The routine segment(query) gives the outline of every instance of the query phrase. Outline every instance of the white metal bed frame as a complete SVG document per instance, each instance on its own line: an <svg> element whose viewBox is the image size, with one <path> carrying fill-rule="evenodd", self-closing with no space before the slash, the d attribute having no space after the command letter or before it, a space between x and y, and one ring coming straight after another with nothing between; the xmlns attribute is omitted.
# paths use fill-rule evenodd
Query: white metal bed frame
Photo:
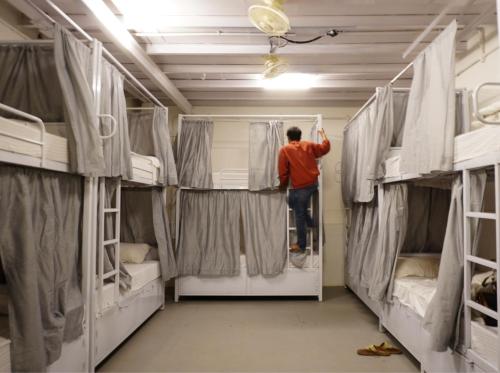
<svg viewBox="0 0 500 373"><path fill-rule="evenodd" d="M115 239L119 245L119 205L106 209L102 202L106 190L98 186L104 186L104 178L84 177L82 248L82 290L85 306L83 326L84 334L80 339L69 344L64 344L61 358L48 368L49 371L84 371L93 372L96 364L115 348L153 313L164 306L164 283L159 279L149 286L144 295L136 292L131 298L132 302L124 306L116 303L113 311L102 314L102 286L105 278L114 276L116 286L114 291L119 293L119 271L103 272L103 247L110 243L103 240L103 215L111 213L116 214ZM92 53L92 88L94 96L94 113L97 127L99 122L98 118L108 118L113 124L111 133L99 136L104 140L116 134L117 124L114 116L100 113L100 101L101 61L104 57L111 61L145 97L155 104L163 107L162 103L109 52L103 48L102 43L88 34L56 5L50 0L44 1L85 38L84 42L88 42ZM36 123L40 126L40 140L27 139L19 136L13 136L18 140L29 142L41 146L41 158L0 150L0 162L64 172L69 172L68 165L46 159L45 136L45 125L41 119L0 103L0 109ZM58 23L39 7L30 2L31 6L53 25ZM152 186L157 185L157 180L139 179L131 182ZM110 316L103 330L99 330L99 316ZM20 41L16 44L36 44L40 41ZM115 256L115 266L119 262L119 246ZM119 202L121 184L118 185L116 202ZM99 345L104 353L97 359ZM53 43L52 39L42 43ZM100 198L102 203L98 209ZM99 338L104 340L99 344ZM124 332L118 333L118 329Z"/></svg>
<svg viewBox="0 0 500 373"><path fill-rule="evenodd" d="M322 173L320 172L318 194L319 192L319 208L318 267L313 266L313 254L312 246L313 238L311 233L311 248L308 263L303 269L289 268L289 252L287 256L287 262L283 274L277 276L275 281L258 276L252 277L248 276L245 268L242 268L240 276L236 278L232 277L212 279L208 278L199 278L194 276L178 277L175 282L175 302L182 296L208 296L212 295L243 296L316 296L321 302L323 282L322 276L323 268L323 217L321 212L323 207ZM253 119L260 120L272 120L312 122L316 125L318 129L322 128L322 115L225 115L198 114L194 115L178 115L178 131L177 136L179 137L182 130L182 119L187 118L201 118L249 121ZM178 240L180 227L180 194L182 190L190 190L194 188L182 187L177 190L176 209L176 244ZM300 286L301 276L307 277L314 276L315 271L317 277L313 280L314 284L310 290ZM231 286L236 281L244 281L240 291L230 290ZM290 231L289 210L287 205L287 243L289 247ZM233 187L221 187L216 189L235 190L244 190L249 188ZM239 173L249 170L228 170L221 170L221 174L234 172ZM253 287L252 283L258 283L258 286ZM321 171L321 162L318 163Z"/></svg>

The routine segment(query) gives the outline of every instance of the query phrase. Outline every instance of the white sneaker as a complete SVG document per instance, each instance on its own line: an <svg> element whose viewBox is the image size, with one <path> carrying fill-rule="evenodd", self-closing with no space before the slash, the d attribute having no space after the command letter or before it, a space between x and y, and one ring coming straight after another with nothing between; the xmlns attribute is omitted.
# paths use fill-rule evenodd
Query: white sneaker
<svg viewBox="0 0 500 373"><path fill-rule="evenodd" d="M306 262L307 257L307 253L306 252L300 253L290 253L290 261L295 267L299 268L303 268Z"/></svg>

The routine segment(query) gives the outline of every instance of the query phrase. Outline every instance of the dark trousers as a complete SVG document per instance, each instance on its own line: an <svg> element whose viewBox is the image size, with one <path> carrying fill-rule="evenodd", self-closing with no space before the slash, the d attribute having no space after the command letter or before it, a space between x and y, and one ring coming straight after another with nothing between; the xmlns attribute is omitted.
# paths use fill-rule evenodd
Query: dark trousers
<svg viewBox="0 0 500 373"><path fill-rule="evenodd" d="M311 198L318 189L317 184L306 187L295 189L290 189L289 193L288 202L289 206L294 212L297 236L297 243L301 250L305 251L307 243L307 227L314 227L314 222L309 213L308 208L310 205Z"/></svg>

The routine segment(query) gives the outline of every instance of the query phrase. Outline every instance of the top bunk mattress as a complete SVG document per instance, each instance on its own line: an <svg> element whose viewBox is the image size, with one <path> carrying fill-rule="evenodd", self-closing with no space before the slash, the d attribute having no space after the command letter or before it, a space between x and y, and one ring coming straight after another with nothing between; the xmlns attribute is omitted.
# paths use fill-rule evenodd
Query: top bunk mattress
<svg viewBox="0 0 500 373"><path fill-rule="evenodd" d="M500 152L500 126L491 125L487 125L481 128L455 137L454 152L454 164L487 155L491 153Z"/></svg>
<svg viewBox="0 0 500 373"><path fill-rule="evenodd" d="M39 143L41 140L41 130L39 125L35 123L24 121L11 119L0 116L0 150L15 154L18 154L35 158L41 160L42 156L42 147ZM45 152L45 159L49 161L56 162L67 166L69 162L68 142L64 137L45 132L43 148Z"/></svg>
<svg viewBox="0 0 500 373"><path fill-rule="evenodd" d="M159 179L160 171L160 162L157 157L151 156L147 156L131 152L131 158L133 173L132 181L144 184L157 184Z"/></svg>

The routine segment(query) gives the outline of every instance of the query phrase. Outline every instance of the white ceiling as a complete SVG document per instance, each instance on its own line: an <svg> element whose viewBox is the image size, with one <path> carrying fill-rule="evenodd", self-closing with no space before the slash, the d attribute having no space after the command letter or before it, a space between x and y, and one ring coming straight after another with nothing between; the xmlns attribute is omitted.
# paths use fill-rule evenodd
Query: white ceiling
<svg viewBox="0 0 500 373"><path fill-rule="evenodd" d="M239 105L249 104L254 105L313 105L357 103L369 97L376 86L384 85L395 75L453 19L457 18L460 29L466 29L495 0L458 0L448 15L441 20L437 27L406 60L401 57L404 51L450 1L430 0L290 0L285 3L285 11L289 15L292 27L291 38L306 39L323 33L332 28L342 31L335 39L327 37L308 45L288 45L277 52L288 60L291 66L290 71L319 74L318 86L308 91L275 93L263 90L258 83L263 66L264 57L269 49L267 37L251 26L247 16L248 6L259 2L250 0L127 0L135 2L134 14L121 14L117 6L121 0L105 0L106 5L112 10L141 46L141 53L147 53L157 66L153 72L163 72L193 105L227 105L229 100ZM146 70L130 57L121 45L112 44L107 32L82 1L56 0L53 1L85 30L105 43L106 47L157 96L168 103L167 92L156 79L151 79L152 69ZM66 25L43 0L34 0L41 8ZM462 54L467 48L465 41L472 34L468 32L460 36L459 50ZM496 19L493 11L481 20L481 24L494 24ZM409 86L411 76L407 74L398 82L402 86ZM24 0L7 0L20 9Z"/></svg>

